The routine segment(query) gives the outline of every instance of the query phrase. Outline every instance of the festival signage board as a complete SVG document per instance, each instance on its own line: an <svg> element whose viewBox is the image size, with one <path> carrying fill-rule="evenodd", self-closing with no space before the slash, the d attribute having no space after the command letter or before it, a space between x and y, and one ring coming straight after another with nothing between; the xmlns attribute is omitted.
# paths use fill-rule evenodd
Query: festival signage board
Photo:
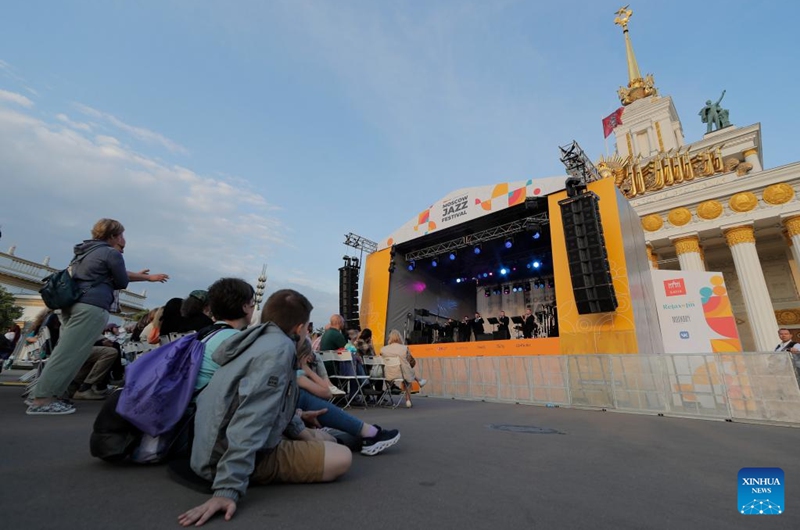
<svg viewBox="0 0 800 530"><path fill-rule="evenodd" d="M552 177L500 183L495 185L459 189L449 194L420 213L378 244L378 250L402 243L455 226L510 207L524 204L526 197L542 197L564 189L565 176Z"/></svg>
<svg viewBox="0 0 800 530"><path fill-rule="evenodd" d="M652 270L652 277L659 321L666 353L726 353L742 351L734 316L722 273L717 272L693 271Z"/></svg>

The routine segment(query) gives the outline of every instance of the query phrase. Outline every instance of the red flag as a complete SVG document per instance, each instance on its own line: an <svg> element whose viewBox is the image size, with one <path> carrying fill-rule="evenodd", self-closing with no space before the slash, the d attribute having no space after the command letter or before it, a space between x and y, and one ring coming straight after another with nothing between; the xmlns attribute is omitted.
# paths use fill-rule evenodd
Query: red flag
<svg viewBox="0 0 800 530"><path fill-rule="evenodd" d="M604 138L607 138L613 131L616 127L623 124L622 119L621 120L624 107L620 107L615 111L611 114L602 120L604 134Z"/></svg>

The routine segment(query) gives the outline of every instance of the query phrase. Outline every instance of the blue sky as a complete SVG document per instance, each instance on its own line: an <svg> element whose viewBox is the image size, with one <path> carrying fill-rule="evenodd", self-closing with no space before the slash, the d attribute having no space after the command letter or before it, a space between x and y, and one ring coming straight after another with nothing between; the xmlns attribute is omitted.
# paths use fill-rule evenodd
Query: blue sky
<svg viewBox="0 0 800 530"><path fill-rule="evenodd" d="M290 286L306 293L316 307L313 319L320 324L338 307L338 270L345 252L344 234L352 231L378 242L430 204L458 188L563 174L556 147L576 138L593 159L604 153L601 119L619 106L616 89L627 82L623 37L613 19L620 2L570 1L546 4L530 1L172 1L119 1L6 2L0 22L0 214L3 250L16 244L18 254L37 261L50 254L54 266L66 265L72 244L88 236L90 225L100 217L115 217L127 226L126 260L130 269L151 268L174 276L168 285L135 285L148 290L148 305L156 305L230 274L254 281L264 263L268 263L268 291ZM765 166L771 168L796 161L798 60L797 5L783 2L641 2L632 5L631 34L642 74L653 73L661 94L673 96L688 142L700 139L705 127L696 115L705 102L728 90L723 103L736 126L761 122Z"/></svg>

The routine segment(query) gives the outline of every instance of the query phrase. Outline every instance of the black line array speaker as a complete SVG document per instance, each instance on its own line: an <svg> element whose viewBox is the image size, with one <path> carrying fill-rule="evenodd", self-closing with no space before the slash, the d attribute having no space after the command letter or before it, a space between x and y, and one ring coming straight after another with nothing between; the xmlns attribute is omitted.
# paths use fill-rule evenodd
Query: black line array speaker
<svg viewBox="0 0 800 530"><path fill-rule="evenodd" d="M339 310L345 321L346 329L359 328L358 286L359 282L359 268L351 265L347 265L339 269Z"/></svg>
<svg viewBox="0 0 800 530"><path fill-rule="evenodd" d="M561 210L571 279L579 314L589 314L611 312L617 310L618 304L612 281L603 231L600 219L599 198L594 192L588 192L558 202Z"/></svg>

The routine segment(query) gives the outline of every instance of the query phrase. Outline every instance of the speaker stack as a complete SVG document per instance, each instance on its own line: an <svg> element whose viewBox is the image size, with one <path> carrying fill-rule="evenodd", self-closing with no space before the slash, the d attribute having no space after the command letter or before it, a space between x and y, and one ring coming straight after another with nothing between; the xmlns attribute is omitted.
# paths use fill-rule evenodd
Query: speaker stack
<svg viewBox="0 0 800 530"><path fill-rule="evenodd" d="M618 303L613 285L603 231L600 219L599 198L594 192L587 192L558 202L561 210L571 279L579 314L590 314L612 312L617 309Z"/></svg>
<svg viewBox="0 0 800 530"><path fill-rule="evenodd" d="M346 329L355 329L360 327L358 300L359 267L352 265L345 265L339 269L339 307L340 313L345 320Z"/></svg>

